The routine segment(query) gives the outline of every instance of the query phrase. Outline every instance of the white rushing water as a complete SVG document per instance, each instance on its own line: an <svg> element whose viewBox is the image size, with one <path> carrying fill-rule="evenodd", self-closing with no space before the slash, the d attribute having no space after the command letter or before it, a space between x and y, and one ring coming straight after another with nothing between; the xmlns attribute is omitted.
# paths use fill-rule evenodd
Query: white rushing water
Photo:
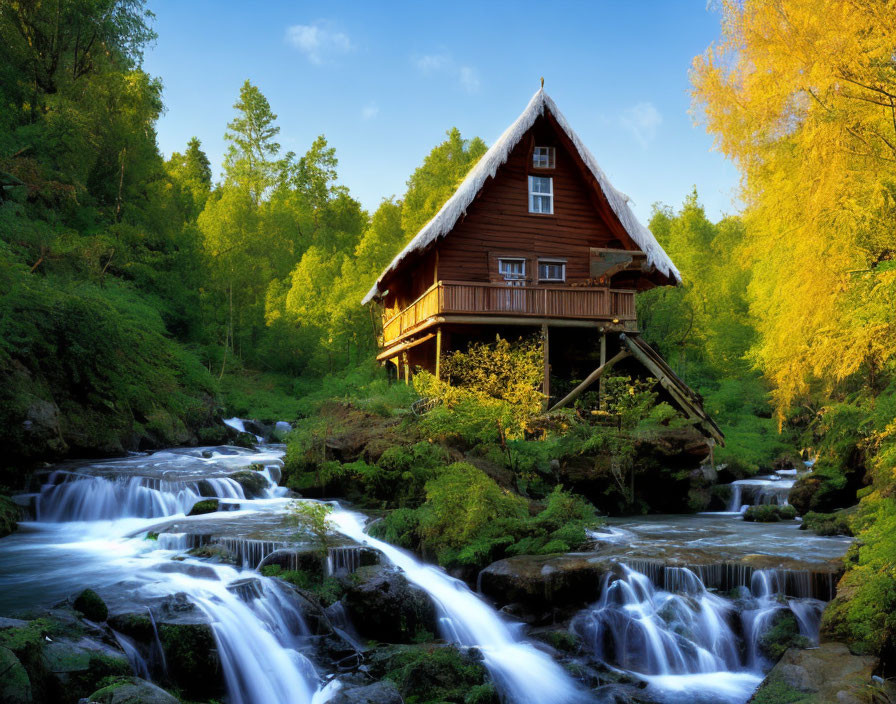
<svg viewBox="0 0 896 704"><path fill-rule="evenodd" d="M214 635L230 704L323 704L340 685L335 680L325 687L312 662L301 651L306 647L308 632L300 613L281 584L256 572L190 558L181 552L190 545L184 533L162 533L157 540L146 539L147 532L163 517L205 522L211 516L239 518L261 511L286 512L287 500L275 498L283 493L271 480L280 473L271 463L278 462L283 450L258 454L234 448L200 448L192 451L164 452L52 473L34 499L38 522L23 524L21 531L4 540L0 563L0 603L20 607L36 597L52 602L90 586L106 594L124 595L139 612L140 604L181 594L207 618ZM264 466L258 473L268 486L257 500L247 499L240 483L226 477L204 475L239 470L256 461ZM185 519L184 515L196 502L209 497L239 501L238 510ZM139 676L149 675L149 666L132 641L118 633L116 638ZM159 648L158 656L164 669L164 655Z"/></svg>
<svg viewBox="0 0 896 704"><path fill-rule="evenodd" d="M696 574L688 568L666 568L664 578L670 590L660 589L645 575L625 565L618 565L618 571L604 577L599 601L592 607L578 614L571 625L598 659L647 681L662 701L714 701L738 703L746 701L762 679L764 671L770 665L761 655L760 638L784 612L790 611L796 619L800 633L811 642L817 642L822 602L812 599L784 599L784 580L773 570L756 570L750 589L742 588L741 604L709 592Z"/></svg>
<svg viewBox="0 0 896 704"><path fill-rule="evenodd" d="M480 649L487 667L499 688L510 701L519 704L558 704L584 700L584 695L564 670L547 655L525 642L517 639L495 610L484 602L461 581L453 578L440 569L420 562L410 554L389 544L371 537L364 532L365 518L359 514L337 508L330 517L337 530L348 537L378 550L393 564L404 572L408 579L430 595L440 610L442 635L448 640L462 646L474 646Z"/></svg>

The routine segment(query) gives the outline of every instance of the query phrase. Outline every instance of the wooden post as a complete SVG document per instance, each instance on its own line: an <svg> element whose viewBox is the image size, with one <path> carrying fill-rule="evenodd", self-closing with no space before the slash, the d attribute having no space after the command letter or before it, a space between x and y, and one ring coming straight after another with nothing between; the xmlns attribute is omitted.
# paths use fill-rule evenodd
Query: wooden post
<svg viewBox="0 0 896 704"><path fill-rule="evenodd" d="M606 337L606 332L601 332L600 355L600 366L604 366L606 363L606 354L607 350ZM598 391L599 407L602 411L605 406L604 381L603 376L600 377Z"/></svg>
<svg viewBox="0 0 896 704"><path fill-rule="evenodd" d="M544 373L543 382L544 406L545 410L550 406L550 374L549 351L549 329L547 323L542 323L542 330L543 352L543 361Z"/></svg>
<svg viewBox="0 0 896 704"><path fill-rule="evenodd" d="M627 357L631 354L628 350L622 350L616 355L604 364L592 372L587 378L556 404L550 408L550 412L564 407L577 398L592 384L616 363Z"/></svg>
<svg viewBox="0 0 896 704"><path fill-rule="evenodd" d="M437 379L440 379L440 363L442 343L442 330L440 325L436 329L436 348L435 371L435 375Z"/></svg>

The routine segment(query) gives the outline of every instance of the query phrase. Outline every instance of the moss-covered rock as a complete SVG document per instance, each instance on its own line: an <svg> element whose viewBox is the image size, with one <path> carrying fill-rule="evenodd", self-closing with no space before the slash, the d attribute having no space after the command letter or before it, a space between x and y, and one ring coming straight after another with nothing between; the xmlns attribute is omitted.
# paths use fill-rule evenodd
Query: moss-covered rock
<svg viewBox="0 0 896 704"><path fill-rule="evenodd" d="M798 623L793 613L788 610L782 609L775 614L771 626L759 637L759 647L761 652L773 662L777 662L789 648L807 648L812 644L808 639L800 634Z"/></svg>
<svg viewBox="0 0 896 704"><path fill-rule="evenodd" d="M90 694L88 698L91 703L102 704L178 704L179 700L159 687L143 679L134 677L119 677L107 682L99 689Z"/></svg>
<svg viewBox="0 0 896 704"><path fill-rule="evenodd" d="M0 495L0 539L16 530L20 514L18 506L8 497Z"/></svg>
<svg viewBox="0 0 896 704"><path fill-rule="evenodd" d="M158 634L168 667L169 675L172 681L188 698L199 699L212 698L221 694L224 690L223 678L214 635L210 625L202 622L185 623L177 622L164 622L158 624Z"/></svg>
<svg viewBox="0 0 896 704"><path fill-rule="evenodd" d="M782 506L770 504L750 506L744 513L743 520L750 522L776 522L784 520L792 520L796 518L797 512L793 506L787 505Z"/></svg>
<svg viewBox="0 0 896 704"><path fill-rule="evenodd" d="M108 616L108 609L105 603L99 595L91 589L86 589L78 595L74 601L74 608L85 616L89 620L97 622L102 622L106 620Z"/></svg>
<svg viewBox="0 0 896 704"><path fill-rule="evenodd" d="M390 680L383 680L372 684L360 687L350 687L340 691L330 700L331 704L405 704L396 684Z"/></svg>
<svg viewBox="0 0 896 704"><path fill-rule="evenodd" d="M369 659L370 672L377 678L385 678L394 681L405 701L420 704L498 704L499 700L478 652L474 650L462 651L453 646L428 645L406 646L383 646L372 653Z"/></svg>
<svg viewBox="0 0 896 704"><path fill-rule="evenodd" d="M0 646L0 700L6 704L29 704L33 701L31 683L27 672L14 653L8 648Z"/></svg>
<svg viewBox="0 0 896 704"><path fill-rule="evenodd" d="M810 511L803 516L800 528L803 530L809 530L817 535L824 536L835 536L839 535L852 536L853 532L850 526L849 517L852 513L849 509L830 513L819 513Z"/></svg>
<svg viewBox="0 0 896 704"><path fill-rule="evenodd" d="M820 647L807 650L789 649L769 673L751 700L751 704L812 704L824 702L838 702L844 704L857 704L868 700L863 695L872 683L872 675L878 665L877 657L852 655L843 643L824 643Z"/></svg>
<svg viewBox="0 0 896 704"><path fill-rule="evenodd" d="M590 558L586 555L566 555L544 556L523 555L493 562L480 573L479 581L481 592L501 606L518 602L534 605L557 607L584 605L593 601L599 593L601 580L610 568L605 561Z"/></svg>
<svg viewBox="0 0 896 704"><path fill-rule="evenodd" d="M232 474L228 476L241 485L247 498L257 498L264 495L268 486L268 482L264 475L259 472L248 470L243 470Z"/></svg>
<svg viewBox="0 0 896 704"><path fill-rule="evenodd" d="M188 515L191 516L201 515L216 512L219 508L219 499L204 499L193 505Z"/></svg>
<svg viewBox="0 0 896 704"><path fill-rule="evenodd" d="M392 568L379 565L359 568L349 581L343 601L348 610L352 622L362 636L382 642L397 643L410 643L419 640L422 635L427 634L431 637L437 630L436 609L432 600L423 590L410 583L403 574Z"/></svg>

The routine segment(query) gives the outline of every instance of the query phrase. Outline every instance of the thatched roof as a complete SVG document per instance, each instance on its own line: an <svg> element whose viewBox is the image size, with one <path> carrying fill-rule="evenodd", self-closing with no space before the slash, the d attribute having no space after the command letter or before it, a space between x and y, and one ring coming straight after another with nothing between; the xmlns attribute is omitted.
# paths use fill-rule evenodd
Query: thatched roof
<svg viewBox="0 0 896 704"><path fill-rule="evenodd" d="M409 255L423 251L440 238L448 234L466 211L488 179L495 176L500 166L506 162L510 154L537 119L547 109L575 147L580 157L597 181L607 201L627 233L646 255L648 263L672 280L680 282L680 273L650 231L640 223L628 205L628 197L614 188L591 153L571 127L554 102L541 88L532 98L523 113L498 139L471 170L455 192L435 215L416 235L381 274L361 303L366 304L381 294L379 285Z"/></svg>

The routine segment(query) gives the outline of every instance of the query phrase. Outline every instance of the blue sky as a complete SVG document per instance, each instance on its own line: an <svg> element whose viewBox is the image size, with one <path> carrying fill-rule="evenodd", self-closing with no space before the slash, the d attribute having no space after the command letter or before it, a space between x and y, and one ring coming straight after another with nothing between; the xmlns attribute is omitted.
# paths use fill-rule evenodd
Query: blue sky
<svg viewBox="0 0 896 704"><path fill-rule="evenodd" d="M522 111L544 75L546 88L618 189L630 195L637 215L645 222L655 201L678 206L695 184L711 218L738 211L736 192L738 177L733 165L712 149L712 140L690 115L688 71L693 58L719 36L719 18L703 0L556 2L256 2L149 0L159 38L145 56L144 69L163 80L167 111L158 124L159 143L164 155L183 148L190 136L199 136L216 170L226 149L223 135L242 82L247 78L260 87L278 115L282 148L301 154L320 133L338 150L340 179L367 208L374 209L383 197L403 194L408 176L450 127L457 126L465 137L479 135L490 145Z"/></svg>

